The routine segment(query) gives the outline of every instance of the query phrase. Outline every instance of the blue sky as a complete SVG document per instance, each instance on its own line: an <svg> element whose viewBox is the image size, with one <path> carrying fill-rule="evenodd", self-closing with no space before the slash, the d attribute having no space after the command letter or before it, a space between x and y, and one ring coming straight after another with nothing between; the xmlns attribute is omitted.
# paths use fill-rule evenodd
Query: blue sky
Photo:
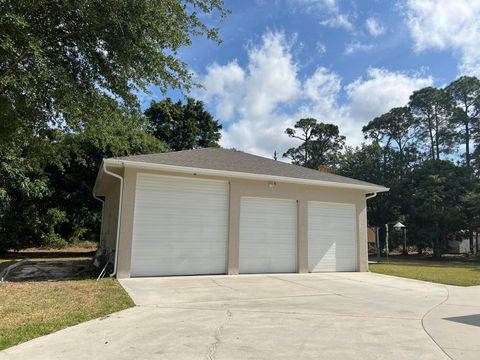
<svg viewBox="0 0 480 360"><path fill-rule="evenodd" d="M193 91L190 95L203 100L208 110L223 124L222 145L270 157L275 150L281 154L296 142L285 135L284 130L302 117L314 117L320 121L338 124L349 145L359 145L363 139L361 129L368 121L395 106L405 105L412 91L425 86L444 86L461 74L480 75L480 0L400 0L396 1L306 0L244 0L240 1L226 1L226 7L233 12L219 25L215 17L205 17L206 22L219 26L223 43L219 45L204 39L195 39L193 45L180 51L180 55L205 88ZM144 106L148 105L150 98L161 99L162 95L154 89L151 97L145 97ZM182 96L177 92L170 91L167 95L176 99Z"/></svg>

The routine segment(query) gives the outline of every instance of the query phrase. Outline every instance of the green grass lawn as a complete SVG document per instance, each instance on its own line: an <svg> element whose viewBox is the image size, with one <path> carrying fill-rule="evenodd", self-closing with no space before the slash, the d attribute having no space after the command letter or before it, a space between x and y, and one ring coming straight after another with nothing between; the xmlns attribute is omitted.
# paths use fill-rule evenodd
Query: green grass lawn
<svg viewBox="0 0 480 360"><path fill-rule="evenodd" d="M39 336L45 335L76 324L132 307L134 303L117 281L113 279L101 279L98 283L95 279L96 272L86 270L76 273L69 274L68 279L55 279L51 282L44 278L24 280L14 279L17 268L12 271L7 280L0 288L0 350L4 349ZM58 266L70 266L73 261L88 266L91 259L83 253L79 254L61 254L56 252L51 256L43 254L27 257L36 262L43 261L58 262ZM0 266L13 260L14 255L10 254L0 259Z"/></svg>
<svg viewBox="0 0 480 360"><path fill-rule="evenodd" d="M480 285L480 262L448 261L438 261L413 259L398 257L391 257L390 263L386 263L386 259L382 259L383 262L378 264L370 264L369 268L371 272L426 281L444 284L462 286L469 286Z"/></svg>

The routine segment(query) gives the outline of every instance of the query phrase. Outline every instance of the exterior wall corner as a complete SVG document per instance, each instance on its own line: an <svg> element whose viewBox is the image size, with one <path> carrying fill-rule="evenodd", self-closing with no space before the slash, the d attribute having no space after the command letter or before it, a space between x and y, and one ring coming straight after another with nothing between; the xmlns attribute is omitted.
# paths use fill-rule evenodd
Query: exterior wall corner
<svg viewBox="0 0 480 360"><path fill-rule="evenodd" d="M308 256L308 201L303 199L298 200L297 225L297 273L309 273Z"/></svg>
<svg viewBox="0 0 480 360"><path fill-rule="evenodd" d="M117 278L130 278L131 268L132 245L134 218L136 184L136 173L135 169L125 168L122 200L121 223L120 233L118 249L117 270Z"/></svg>
<svg viewBox="0 0 480 360"><path fill-rule="evenodd" d="M362 272L368 272L368 261L367 238L367 211L366 200L364 197L356 204L357 218L357 237L358 241L357 246L357 271Z"/></svg>
<svg viewBox="0 0 480 360"><path fill-rule="evenodd" d="M239 275L239 254L240 210L240 197L237 184L233 179L229 183L229 219L228 242L227 267L227 275Z"/></svg>

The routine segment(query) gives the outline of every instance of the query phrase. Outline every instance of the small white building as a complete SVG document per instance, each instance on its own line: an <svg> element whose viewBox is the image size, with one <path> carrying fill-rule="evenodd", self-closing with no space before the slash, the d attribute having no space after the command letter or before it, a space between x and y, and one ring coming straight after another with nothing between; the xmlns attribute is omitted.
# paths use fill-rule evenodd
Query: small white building
<svg viewBox="0 0 480 360"><path fill-rule="evenodd" d="M455 240L453 239L448 241L448 248L450 253L461 254L466 254L470 253L470 241L468 237L468 234L464 234L465 237L460 240ZM477 235L478 234L474 233L473 246L475 251L476 247Z"/></svg>

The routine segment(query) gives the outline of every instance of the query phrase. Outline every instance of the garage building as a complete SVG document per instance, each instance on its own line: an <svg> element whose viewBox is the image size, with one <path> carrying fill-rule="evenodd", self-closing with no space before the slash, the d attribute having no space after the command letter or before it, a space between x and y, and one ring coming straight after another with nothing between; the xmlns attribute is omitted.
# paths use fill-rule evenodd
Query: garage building
<svg viewBox="0 0 480 360"><path fill-rule="evenodd" d="M103 202L101 240L101 246L111 252L117 278L152 276L226 274L356 271L368 271L367 242L366 200L379 192L388 191L385 187L325 172L318 171L234 150L209 148L184 151L104 159L99 171L94 189L94 196Z"/></svg>

